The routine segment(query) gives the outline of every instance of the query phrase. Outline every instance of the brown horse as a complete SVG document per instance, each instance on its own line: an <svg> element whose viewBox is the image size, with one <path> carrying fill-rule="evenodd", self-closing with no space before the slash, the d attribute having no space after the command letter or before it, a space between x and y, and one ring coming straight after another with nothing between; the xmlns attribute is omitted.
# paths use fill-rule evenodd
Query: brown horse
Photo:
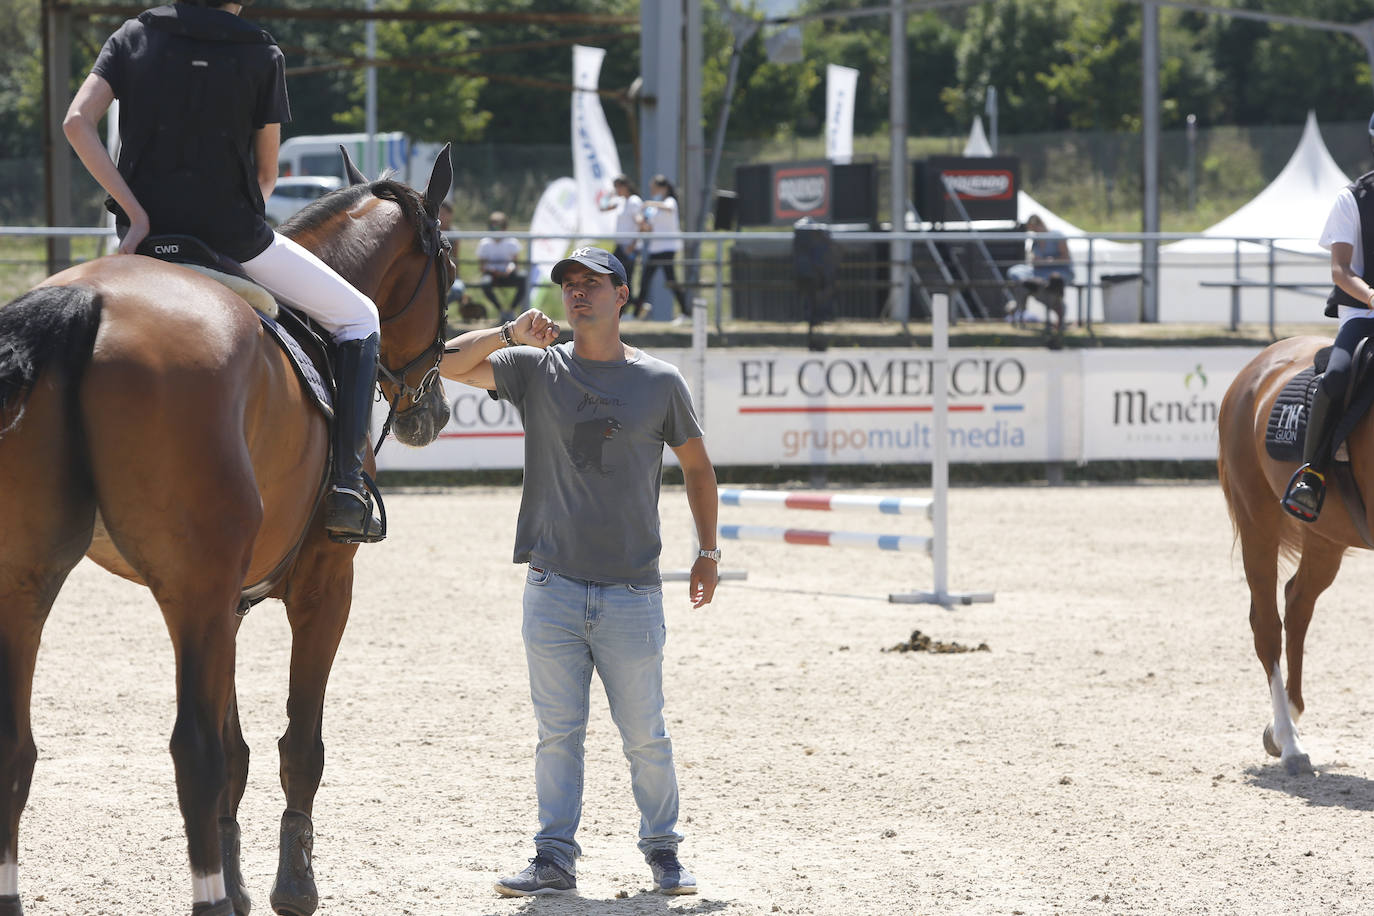
<svg viewBox="0 0 1374 916"><path fill-rule="evenodd" d="M1242 553L1244 569L1251 595L1250 622L1257 656L1268 680L1273 719L1262 735L1265 749L1272 756L1279 757L1290 773L1311 771L1311 761L1300 745L1296 724L1304 708L1301 679L1304 641L1318 596L1334 581L1346 549L1368 547L1336 487L1336 479L1328 475L1330 492L1319 520L1310 524L1296 520L1281 509L1279 500L1298 464L1276 461L1268 456L1264 443L1268 415L1285 384L1313 361L1316 351L1331 344L1331 339L1306 337L1283 340L1268 347L1241 371L1224 396L1219 413L1219 477ZM1365 416L1346 438L1352 472L1367 505L1374 505L1374 475L1369 472L1374 451L1374 420ZM1284 588L1284 616L1280 620L1276 595L1280 558L1297 560L1296 569ZM1280 666L1285 630L1288 673L1286 686ZM1366 510L1366 525L1374 526L1374 517Z"/></svg>
<svg viewBox="0 0 1374 916"><path fill-rule="evenodd" d="M312 807L323 769L322 712L327 679L350 611L355 545L331 542L316 512L329 449L327 424L244 298L190 269L137 255L113 255L67 269L0 309L0 510L9 532L0 542L0 915L18 915L17 830L36 758L30 713L32 679L43 623L67 575L84 554L113 573L146 585L158 602L176 653L177 713L170 744L193 877L193 914L246 916L252 904L239 872L237 809L247 783L248 751L239 725L234 682L237 611L248 586L283 600L292 635L287 729L278 744L284 797L279 870L270 900L277 913L308 916L319 902L312 872ZM394 180L367 181L347 162L354 183L313 204L282 228L376 302L382 319L382 388L393 410L396 438L414 447L430 443L447 420L448 410L436 372L443 350L443 308L454 270L436 215L453 179L447 146L436 163L424 196Z"/></svg>

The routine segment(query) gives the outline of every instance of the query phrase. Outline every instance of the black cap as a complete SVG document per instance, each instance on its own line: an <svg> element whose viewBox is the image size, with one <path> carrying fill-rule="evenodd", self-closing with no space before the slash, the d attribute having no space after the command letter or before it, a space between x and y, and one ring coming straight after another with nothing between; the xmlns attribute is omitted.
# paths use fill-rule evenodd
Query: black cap
<svg viewBox="0 0 1374 916"><path fill-rule="evenodd" d="M584 247L575 250L566 258L555 264L551 271L551 278L555 284L561 284L563 273L574 264L580 265L600 274L614 275L619 286L628 286L627 272L621 262L611 253L599 247Z"/></svg>

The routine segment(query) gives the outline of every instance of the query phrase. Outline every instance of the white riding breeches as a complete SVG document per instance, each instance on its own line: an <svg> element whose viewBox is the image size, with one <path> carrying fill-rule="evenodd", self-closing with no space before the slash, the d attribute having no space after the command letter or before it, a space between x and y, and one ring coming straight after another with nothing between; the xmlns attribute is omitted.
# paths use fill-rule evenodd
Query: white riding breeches
<svg viewBox="0 0 1374 916"><path fill-rule="evenodd" d="M380 331L379 315L375 304L319 258L299 244L279 233L274 233L273 242L259 255L242 263L245 272L256 282L303 311L327 330L335 342L362 339Z"/></svg>

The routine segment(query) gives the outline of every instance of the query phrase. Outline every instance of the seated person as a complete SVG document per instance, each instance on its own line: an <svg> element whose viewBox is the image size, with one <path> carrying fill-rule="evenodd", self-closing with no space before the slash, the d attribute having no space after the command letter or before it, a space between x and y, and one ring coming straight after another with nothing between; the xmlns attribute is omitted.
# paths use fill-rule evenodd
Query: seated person
<svg viewBox="0 0 1374 916"><path fill-rule="evenodd" d="M1037 213L1027 220L1025 228L1032 236L1030 248L1030 263L1013 265L1006 273L1013 286L1014 304L1008 318L1019 325L1024 325L1028 318L1026 307L1028 297L1033 296L1047 308L1046 325L1047 331L1054 317L1054 333L1063 334L1066 284L1073 280L1073 271L1067 241L1062 234L1049 231L1042 218Z"/></svg>
<svg viewBox="0 0 1374 916"><path fill-rule="evenodd" d="M485 296L496 310L502 321L510 320L520 313L527 289L527 275L518 268L522 253L522 245L517 239L501 236L490 236L480 239L475 253L482 273L480 285ZM507 227L506 213L495 210L489 217L489 228L495 232L503 232ZM514 288L515 292L509 305L504 305L494 292L497 287Z"/></svg>

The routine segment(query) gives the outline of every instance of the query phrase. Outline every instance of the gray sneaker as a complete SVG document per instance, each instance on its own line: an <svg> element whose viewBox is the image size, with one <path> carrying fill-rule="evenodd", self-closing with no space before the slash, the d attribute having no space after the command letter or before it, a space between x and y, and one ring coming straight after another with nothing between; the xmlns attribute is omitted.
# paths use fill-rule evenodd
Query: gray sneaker
<svg viewBox="0 0 1374 916"><path fill-rule="evenodd" d="M536 854L527 867L518 874L500 878L494 885L496 892L502 896L515 897L576 894L576 877L543 855Z"/></svg>
<svg viewBox="0 0 1374 916"><path fill-rule="evenodd" d="M680 864L675 849L662 849L651 852L647 858L652 872L655 888L659 893L667 895L691 895L697 893L697 880Z"/></svg>

